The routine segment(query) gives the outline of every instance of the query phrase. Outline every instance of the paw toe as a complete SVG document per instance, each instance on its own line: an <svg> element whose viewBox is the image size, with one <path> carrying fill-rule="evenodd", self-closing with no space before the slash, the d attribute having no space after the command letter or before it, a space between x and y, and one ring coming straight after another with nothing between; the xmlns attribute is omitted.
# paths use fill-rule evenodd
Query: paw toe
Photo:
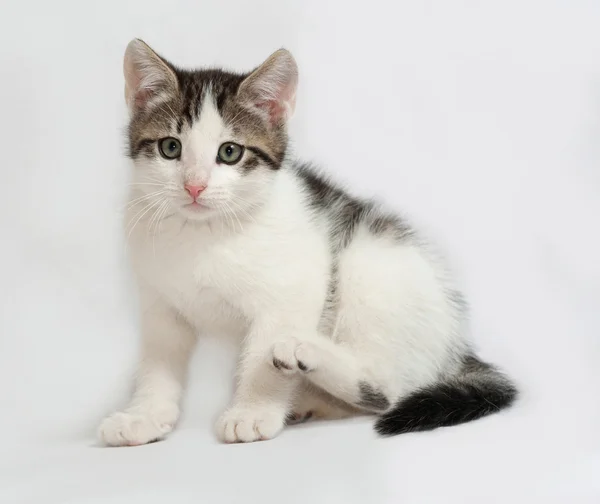
<svg viewBox="0 0 600 504"><path fill-rule="evenodd" d="M286 374L290 374L298 371L307 372L314 370L316 367L316 351L312 344L308 342L300 342L294 338L282 342L277 343L273 346L272 353L272 363L275 368Z"/></svg>
<svg viewBox="0 0 600 504"><path fill-rule="evenodd" d="M272 363L275 368L281 372L288 374L292 373L296 371L296 362L294 354L295 345L293 341L287 341L274 344L272 351Z"/></svg>
<svg viewBox="0 0 600 504"><path fill-rule="evenodd" d="M303 342L298 345L295 350L295 356L297 363L299 369L304 372L308 372L314 370L316 367L316 354L315 350L311 344L306 342Z"/></svg>
<svg viewBox="0 0 600 504"><path fill-rule="evenodd" d="M243 443L269 439L275 437L280 432L284 425L284 420L283 415L277 412L271 412L262 410L230 410L224 414L218 422L217 431L221 439L228 443L244 442Z"/></svg>
<svg viewBox="0 0 600 504"><path fill-rule="evenodd" d="M123 412L116 412L105 419L100 426L98 432L98 436L101 442L109 446L136 446L163 439L173 428L177 419L177 410L173 408L168 409L170 410L159 413L155 412L141 412L137 413Z"/></svg>

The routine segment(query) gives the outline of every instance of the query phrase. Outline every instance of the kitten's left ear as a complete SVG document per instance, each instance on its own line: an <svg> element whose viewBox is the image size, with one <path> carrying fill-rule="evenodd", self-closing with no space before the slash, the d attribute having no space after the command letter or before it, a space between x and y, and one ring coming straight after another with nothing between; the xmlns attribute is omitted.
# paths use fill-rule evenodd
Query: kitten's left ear
<svg viewBox="0 0 600 504"><path fill-rule="evenodd" d="M293 114L295 107L296 90L298 79L298 71L296 63L290 52L284 49L280 49L274 53L259 67L243 80L238 90L238 97L244 105L252 107L261 112L269 121L273 125L285 123Z"/></svg>
<svg viewBox="0 0 600 504"><path fill-rule="evenodd" d="M125 53L123 67L125 82L125 98L131 113L159 102L176 93L178 88L178 83L176 75L170 65L151 49L146 43L139 39L134 39L128 45Z"/></svg>

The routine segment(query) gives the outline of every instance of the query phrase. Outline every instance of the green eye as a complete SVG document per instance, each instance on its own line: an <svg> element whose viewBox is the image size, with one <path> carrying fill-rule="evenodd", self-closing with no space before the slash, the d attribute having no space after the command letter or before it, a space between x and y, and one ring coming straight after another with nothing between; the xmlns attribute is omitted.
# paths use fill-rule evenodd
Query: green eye
<svg viewBox="0 0 600 504"><path fill-rule="evenodd" d="M180 141L177 139L172 137L168 137L158 141L158 145L161 155L165 158L170 160L179 158L181 155L181 151L182 149Z"/></svg>
<svg viewBox="0 0 600 504"><path fill-rule="evenodd" d="M219 147L217 160L225 164L231 165L236 164L240 160L242 156L244 151L244 147L237 144L230 142L226 142L228 143L224 143Z"/></svg>

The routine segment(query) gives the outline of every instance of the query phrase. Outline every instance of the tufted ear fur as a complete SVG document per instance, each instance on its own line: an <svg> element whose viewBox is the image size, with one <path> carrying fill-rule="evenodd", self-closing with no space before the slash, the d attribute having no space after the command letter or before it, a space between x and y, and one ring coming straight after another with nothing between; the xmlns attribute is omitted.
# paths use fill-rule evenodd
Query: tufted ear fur
<svg viewBox="0 0 600 504"><path fill-rule="evenodd" d="M178 88L177 78L169 63L156 54L146 43L139 39L134 39L128 44L125 54L123 68L125 80L125 98L131 114L162 101L176 93Z"/></svg>
<svg viewBox="0 0 600 504"><path fill-rule="evenodd" d="M241 84L238 90L238 99L246 106L256 109L273 125L283 124L292 116L295 108L295 101L298 78L298 71L296 63L290 52L284 49L280 49L274 53L259 67L247 76Z"/></svg>

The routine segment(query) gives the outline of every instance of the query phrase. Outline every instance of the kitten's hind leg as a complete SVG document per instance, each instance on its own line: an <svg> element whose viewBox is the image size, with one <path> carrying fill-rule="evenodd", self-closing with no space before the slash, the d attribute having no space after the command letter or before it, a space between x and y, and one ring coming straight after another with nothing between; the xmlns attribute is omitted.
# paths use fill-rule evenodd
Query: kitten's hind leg
<svg viewBox="0 0 600 504"><path fill-rule="evenodd" d="M306 380L300 387L292 404L291 412L287 415L286 424L289 425L297 424L312 420L334 420L346 418L360 413L360 411L346 403L332 396L323 390L316 387Z"/></svg>
<svg viewBox="0 0 600 504"><path fill-rule="evenodd" d="M275 344L272 350L272 365L284 374L300 373L312 384L334 397L353 407L372 412L380 413L388 409L392 402L383 389L372 376L376 375L371 371L363 360L359 358L351 349L322 337L303 341L294 338Z"/></svg>

